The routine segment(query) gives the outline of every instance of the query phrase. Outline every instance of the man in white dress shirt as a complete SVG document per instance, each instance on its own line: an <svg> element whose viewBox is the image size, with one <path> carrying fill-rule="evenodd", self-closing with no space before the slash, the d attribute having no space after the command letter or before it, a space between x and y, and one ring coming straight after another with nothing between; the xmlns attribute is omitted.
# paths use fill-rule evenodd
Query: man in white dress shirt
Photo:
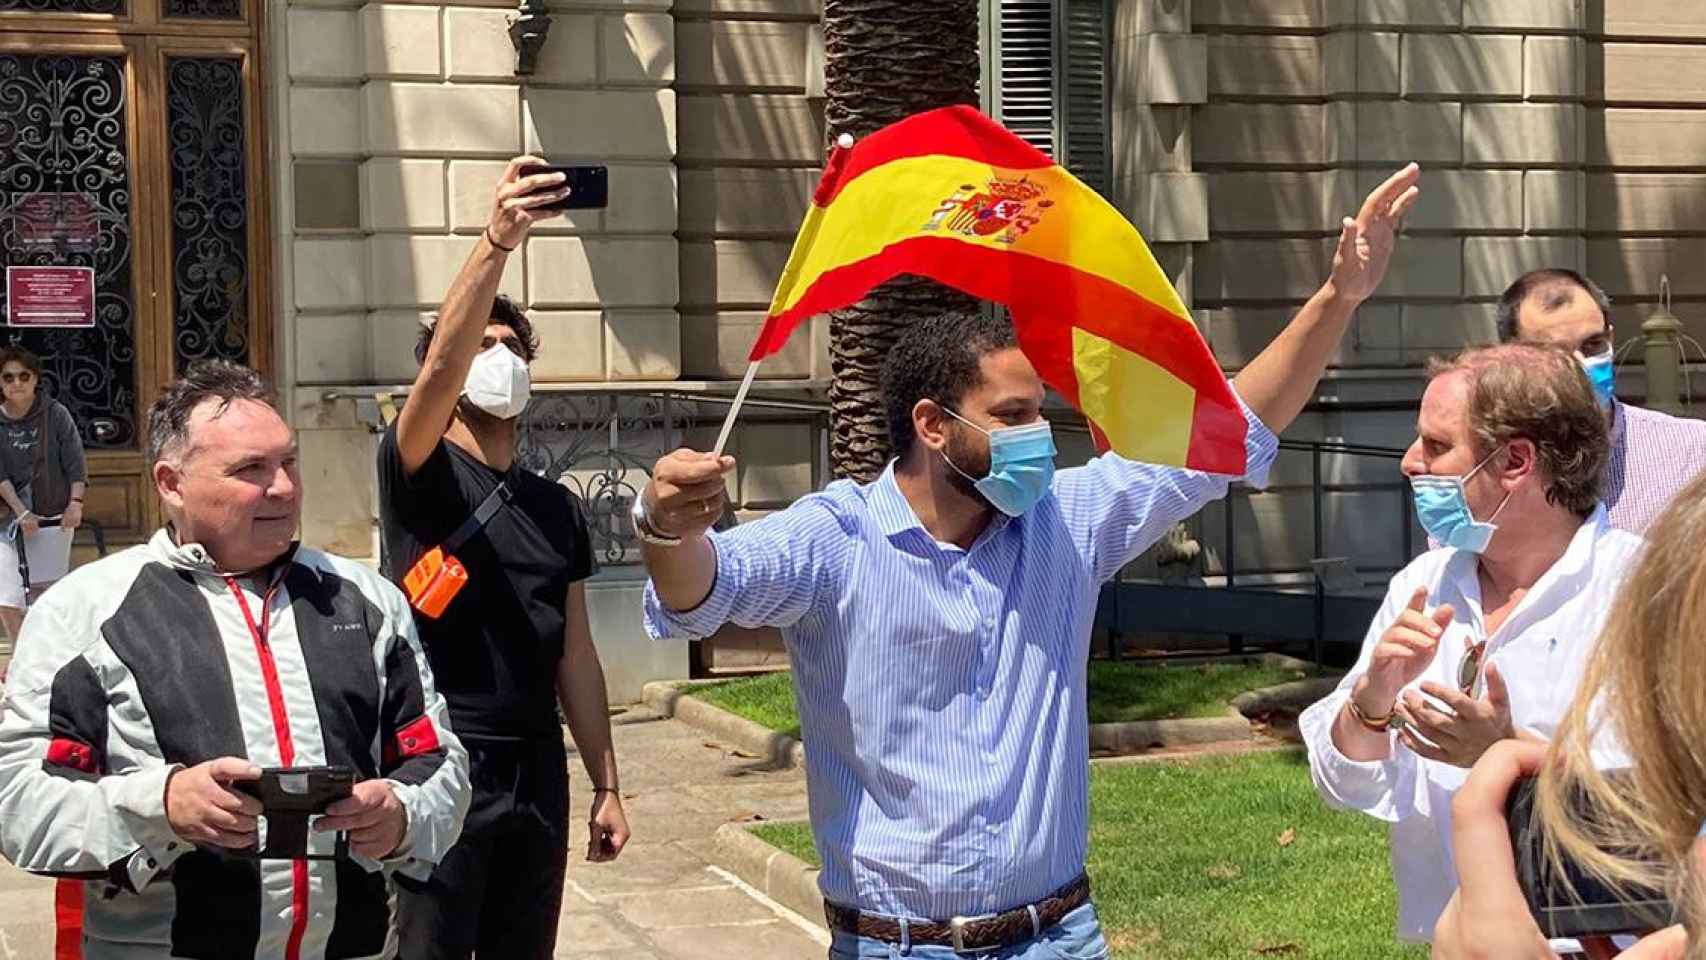
<svg viewBox="0 0 1706 960"><path fill-rule="evenodd" d="M1420 408L1417 436L1401 467L1412 483L1419 520L1441 547L1422 555L1393 578L1383 606L1371 624L1358 662L1334 693L1307 710L1300 721L1316 786L1328 804L1369 814L1390 824L1391 856L1399 903L1399 939L1427 941L1455 886L1450 843L1450 801L1476 759L1496 741L1514 737L1548 739L1571 699L1613 595L1643 546L1639 537L1613 528L1601 503L1608 432L1588 379L1570 352L1549 346L1509 344L1474 350L1435 367Z"/></svg>

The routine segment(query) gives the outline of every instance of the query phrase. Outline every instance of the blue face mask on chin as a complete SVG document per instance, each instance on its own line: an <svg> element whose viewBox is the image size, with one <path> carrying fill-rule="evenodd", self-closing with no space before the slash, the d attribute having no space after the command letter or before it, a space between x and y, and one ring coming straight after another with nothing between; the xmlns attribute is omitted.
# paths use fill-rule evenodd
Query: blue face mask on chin
<svg viewBox="0 0 1706 960"><path fill-rule="evenodd" d="M1593 357L1584 357L1578 351L1577 358L1587 375L1596 396L1602 408L1609 409L1615 397L1615 354L1613 349L1609 347L1602 353Z"/></svg>
<svg viewBox="0 0 1706 960"><path fill-rule="evenodd" d="M1050 491L1055 469L1055 447L1050 424L1045 420L1025 425L988 430L966 419L943 404L943 409L956 419L990 437L990 469L988 475L980 479L968 475L943 454L944 461L960 475L973 482L974 488L997 510L1010 517L1019 517L1035 506Z"/></svg>
<svg viewBox="0 0 1706 960"><path fill-rule="evenodd" d="M1486 550L1497 528L1494 520L1511 498L1508 493L1500 505L1486 521L1476 521L1469 506L1465 490L1465 483L1501 452L1503 448L1490 455L1461 477L1423 475L1410 478L1416 514L1424 530L1438 543L1479 555Z"/></svg>

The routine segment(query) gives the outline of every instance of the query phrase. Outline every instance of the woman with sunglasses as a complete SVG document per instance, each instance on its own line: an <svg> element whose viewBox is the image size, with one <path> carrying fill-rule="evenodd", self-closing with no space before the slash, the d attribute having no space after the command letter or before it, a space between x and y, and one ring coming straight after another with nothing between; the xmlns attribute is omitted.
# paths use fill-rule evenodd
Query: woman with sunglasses
<svg viewBox="0 0 1706 960"><path fill-rule="evenodd" d="M1553 347L1513 344L1473 350L1433 368L1417 421L1418 438L1403 458L1419 522L1442 547L1425 553L1393 577L1358 661L1336 690L1299 718L1317 788L1329 805L1363 812L1389 824L1392 871L1398 894L1398 937L1408 941L1428 941L1456 885L1451 856L1451 802L1477 758L1502 738L1549 739L1574 692L1617 587L1640 555L1641 540L1611 527L1600 499L1610 442L1587 376L1569 353Z"/></svg>
<svg viewBox="0 0 1706 960"><path fill-rule="evenodd" d="M1626 960L1706 960L1706 756L1700 732L1706 731L1706 528L1706 477L1704 473L1684 489L1648 530L1649 545L1614 604L1586 672L1549 748L1520 743L1500 744L1477 765L1455 806L1454 844L1460 888L1438 926L1434 956L1440 960L1549 960L1553 955L1526 914L1504 815L1505 801L1519 776L1539 775L1535 822L1559 860L1570 862L1615 889L1666 889L1685 926L1658 933L1620 956ZM1630 759L1630 769L1614 781L1601 774L1595 762L1597 727L1613 729ZM1569 816L1572 806L1601 812L1591 824Z"/></svg>
<svg viewBox="0 0 1706 960"><path fill-rule="evenodd" d="M39 390L43 365L38 357L18 344L0 348L0 469L0 521L7 535L0 537L0 624L15 641L27 601L18 557L18 538L38 532L42 518L58 517L61 527L71 530L81 524L87 476L83 446L76 423L68 409Z"/></svg>

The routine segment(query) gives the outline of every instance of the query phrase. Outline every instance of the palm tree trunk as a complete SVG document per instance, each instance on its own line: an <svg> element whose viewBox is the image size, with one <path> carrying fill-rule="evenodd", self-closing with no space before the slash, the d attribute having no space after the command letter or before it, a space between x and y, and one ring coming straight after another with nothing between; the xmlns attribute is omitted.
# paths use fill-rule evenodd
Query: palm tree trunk
<svg viewBox="0 0 1706 960"><path fill-rule="evenodd" d="M955 104L976 104L978 73L978 0L824 0L826 115L830 143L844 133L858 138L918 112ZM902 330L916 318L948 311L978 309L975 299L918 277L902 277L879 288L859 304L831 314L832 412L831 468L836 476L868 483L879 476L890 456L880 385L881 365Z"/></svg>

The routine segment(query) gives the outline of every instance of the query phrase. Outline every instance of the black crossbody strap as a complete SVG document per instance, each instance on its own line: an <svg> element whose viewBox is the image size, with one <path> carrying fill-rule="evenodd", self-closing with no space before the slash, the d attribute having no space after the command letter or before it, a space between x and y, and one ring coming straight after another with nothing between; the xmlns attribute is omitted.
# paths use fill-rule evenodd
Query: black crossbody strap
<svg viewBox="0 0 1706 960"><path fill-rule="evenodd" d="M500 481L493 491L487 495L474 511L452 534L442 545L443 553L453 555L470 539L484 527L503 505L511 501L512 495L506 482Z"/></svg>

